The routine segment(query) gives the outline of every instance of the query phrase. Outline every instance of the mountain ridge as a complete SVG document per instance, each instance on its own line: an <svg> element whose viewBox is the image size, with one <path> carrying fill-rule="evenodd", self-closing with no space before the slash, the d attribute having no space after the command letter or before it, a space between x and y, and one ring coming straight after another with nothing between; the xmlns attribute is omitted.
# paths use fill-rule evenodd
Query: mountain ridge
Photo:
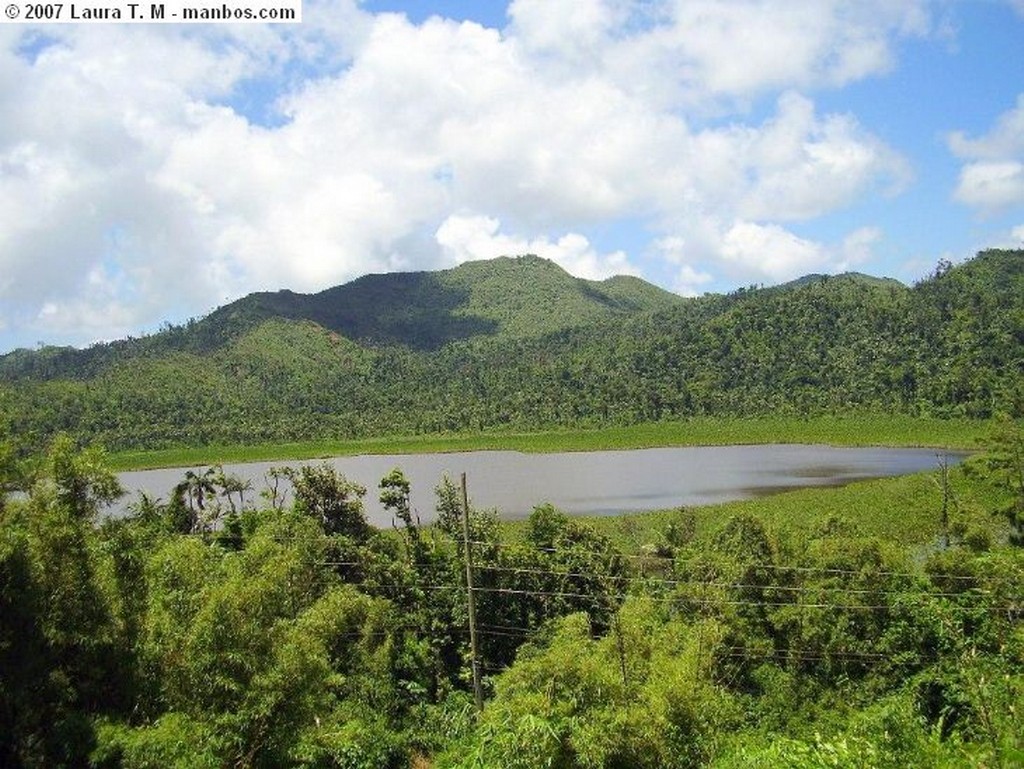
<svg viewBox="0 0 1024 769"><path fill-rule="evenodd" d="M169 337L176 340L175 349L213 349L268 319L310 320L355 342L372 346L403 344L414 349L436 349L448 342L506 332L514 336L538 336L585 324L604 315L627 314L665 309L692 301L632 275L620 274L599 281L575 277L552 261L530 254L469 261L445 270L371 273L317 292L305 293L287 289L253 292L180 325L170 325L152 334L101 342L85 347L43 345L39 349L17 348L0 355L0 377L19 376L33 370L32 358L51 362L64 373L76 363L86 363L85 368L94 374L95 365L88 365L86 352L104 348L147 348L147 342ZM786 291L829 280L907 288L897 280L849 272L836 275L812 273L782 284L755 288L759 291ZM523 295L523 285L509 280L518 269L528 278L542 272L557 279L540 294ZM571 298L587 300L561 312L561 322L536 312L522 313L532 303L541 310L558 307ZM413 308L395 316L395 304ZM392 308L383 315L368 303Z"/></svg>
<svg viewBox="0 0 1024 769"><path fill-rule="evenodd" d="M476 431L596 427L701 416L742 416L865 412L984 418L999 414L1024 417L1024 251L988 251L961 265L940 264L933 275L912 286L857 276L814 277L783 286L683 299L629 277L590 282L572 277L553 264L531 257L470 264L445 272L371 276L313 295L279 292L255 294L219 309L205 319L149 336L71 352L54 348L9 354L0 360L0 419L36 446L60 430L119 449Z"/></svg>
<svg viewBox="0 0 1024 769"><path fill-rule="evenodd" d="M555 263L532 254L466 262L445 270L365 274L351 281L316 292L302 293L287 289L254 292L213 310L205 316L141 337L129 337L80 348L47 345L37 350L21 348L0 355L0 379L39 375L74 376L77 366L87 375L95 374L119 354L142 355L172 350L212 352L269 319L308 320L360 344L373 347L400 345L419 350L435 350L450 342L503 334L518 337L557 332L599 319L665 308L687 300L636 277L621 275L598 281L574 277Z"/></svg>
<svg viewBox="0 0 1024 769"><path fill-rule="evenodd" d="M281 317L311 320L352 340L375 346L398 343L415 349L436 349L448 342L489 335L536 336L574 326L603 315L638 312L665 307L685 300L638 278L616 276L599 282L574 277L554 262L532 255L466 262L446 270L367 274L347 283L310 294L275 292L272 303ZM249 295L211 314L237 311L259 297L257 301L268 302L268 294ZM280 299L290 299L292 306L281 311Z"/></svg>

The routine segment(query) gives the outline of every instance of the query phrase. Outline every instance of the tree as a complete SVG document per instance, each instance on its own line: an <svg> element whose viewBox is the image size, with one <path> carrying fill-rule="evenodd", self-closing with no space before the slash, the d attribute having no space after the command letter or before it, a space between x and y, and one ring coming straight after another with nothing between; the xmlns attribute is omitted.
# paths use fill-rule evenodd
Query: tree
<svg viewBox="0 0 1024 769"><path fill-rule="evenodd" d="M0 732L0 766L20 766L32 753L31 744L40 740L52 715L50 704L51 691L46 682L51 661L41 622L44 599L36 580L25 534L4 519L0 513L0 600Z"/></svg>
<svg viewBox="0 0 1024 769"><path fill-rule="evenodd" d="M233 515L239 512L245 508L245 493L252 490L252 483L235 474L225 473L223 466L217 465L212 479L214 486L219 489L219 495L224 497L227 501ZM234 497L237 493L238 499L237 506Z"/></svg>
<svg viewBox="0 0 1024 769"><path fill-rule="evenodd" d="M409 553L414 563L420 563L425 557L424 547L420 533L418 520L414 523L410 500L410 483L399 468L394 468L380 482L380 501L386 510L390 511L392 515L402 521L404 528L404 534Z"/></svg>
<svg viewBox="0 0 1024 769"><path fill-rule="evenodd" d="M115 608L115 593L106 577L110 564L98 544L93 519L99 507L121 494L115 477L102 463L102 452L95 449L78 450L66 435L54 440L26 500L19 500L0 512L0 710L0 763L13 766L83 766L94 741L92 720L96 715L121 713L127 702L130 676L123 675L122 663L132 652Z"/></svg>
<svg viewBox="0 0 1024 769"><path fill-rule="evenodd" d="M1010 500L998 511L1007 518L1010 525L1010 543L1024 548L1024 434L1019 423L1007 420L1003 423L995 435L990 448L988 463L999 483L1010 495Z"/></svg>
<svg viewBox="0 0 1024 769"><path fill-rule="evenodd" d="M200 473L193 470L186 471L183 480L176 485L173 490L174 504L181 508L187 507L187 517L182 523L182 533L196 533L208 525L208 521L204 520L208 499L215 498L217 491L215 484L216 472L214 468L210 467Z"/></svg>
<svg viewBox="0 0 1024 769"><path fill-rule="evenodd" d="M437 520L435 525L453 539L462 539L462 507L461 494L459 489L446 473L435 490Z"/></svg>
<svg viewBox="0 0 1024 769"><path fill-rule="evenodd" d="M296 499L295 510L311 517L319 522L326 534L333 535L338 534L346 536L357 542L365 542L370 535L370 528L364 514L362 500L366 492L366 488L347 479L327 462L318 466L304 465L297 469L287 467L285 474L293 485Z"/></svg>
<svg viewBox="0 0 1024 769"><path fill-rule="evenodd" d="M21 475L13 443L9 438L0 433L0 515L3 511L9 493L25 488Z"/></svg>
<svg viewBox="0 0 1024 769"><path fill-rule="evenodd" d="M52 484L55 490L57 504L74 517L85 520L93 520L100 506L111 503L124 493L115 475L106 466L104 452L96 446L78 450L70 436L63 434L55 438L47 455L45 484Z"/></svg>
<svg viewBox="0 0 1024 769"><path fill-rule="evenodd" d="M511 768L556 767L563 769L597 767L651 769L705 765L737 714L730 695L711 682L712 661L722 645L722 632L713 622L689 627L667 618L650 603L643 600L625 603L615 624L626 637L624 645L613 633L598 639L584 614L572 614L553 622L547 638L524 646L514 664L497 678L495 696L484 712L472 742L438 761L440 767L498 766ZM627 650L628 660L623 664L622 649Z"/></svg>

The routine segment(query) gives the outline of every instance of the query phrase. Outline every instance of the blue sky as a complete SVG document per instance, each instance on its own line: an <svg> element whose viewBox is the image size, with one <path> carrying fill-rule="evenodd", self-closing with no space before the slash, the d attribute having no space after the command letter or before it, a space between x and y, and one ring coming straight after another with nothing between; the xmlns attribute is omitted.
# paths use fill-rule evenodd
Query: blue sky
<svg viewBox="0 0 1024 769"><path fill-rule="evenodd" d="M530 252L554 259L575 275L594 279L629 272L685 295L784 281L807 273L857 270L914 282L945 258L960 262L986 246L1024 247L1024 0L816 0L515 0L511 2L305 0L303 25L162 25L0 26L0 318L0 351L43 343L80 345L150 331L201 314L254 290L320 290L371 272L447 268L467 260Z"/></svg>

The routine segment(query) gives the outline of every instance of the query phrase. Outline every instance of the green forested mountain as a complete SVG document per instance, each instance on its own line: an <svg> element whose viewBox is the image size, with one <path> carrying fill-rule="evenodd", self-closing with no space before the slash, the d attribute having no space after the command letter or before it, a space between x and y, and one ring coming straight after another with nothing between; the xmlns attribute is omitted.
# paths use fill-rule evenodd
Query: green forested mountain
<svg viewBox="0 0 1024 769"><path fill-rule="evenodd" d="M805 413L867 409L919 414L1022 414L1024 253L1002 251L936 273L913 288L861 276L811 277L788 285L682 301L632 280L580 283L541 260L500 260L437 276L379 276L333 290L368 308L362 334L344 335L325 313L344 304L285 294L252 296L184 328L83 351L20 352L4 359L0 422L0 767L333 767L349 769L590 769L904 767L1019 767L1024 756L1024 422L1001 420L983 454L933 473L717 506L590 522L540 504L517 529L472 506L447 477L436 487L436 526L421 527L411 505L409 480L396 467L370 492L325 464L271 470L292 489L247 502L244 481L217 467L189 469L164 500L140 496L120 519L100 514L122 492L99 447L78 448L76 436L123 446L536 425L622 423L699 414ZM414 296L424 298L401 312L421 318L431 333L420 336L366 296ZM465 293L447 308L425 285L458 273ZM394 515L395 530L372 528L362 510L368 492ZM512 273L525 287L487 296ZM480 673L480 713L470 683ZM319 321L294 308L320 306Z"/></svg>
<svg viewBox="0 0 1024 769"><path fill-rule="evenodd" d="M574 278L552 262L531 256L468 263L446 271L368 275L346 284L309 296L286 291L251 295L220 309L199 324L201 336L221 341L268 318L306 320L370 347L397 345L420 351L435 350L450 342L481 336L535 337L575 327L603 318L617 317L680 303L680 298L635 278L618 277L600 283Z"/></svg>
<svg viewBox="0 0 1024 769"><path fill-rule="evenodd" d="M312 296L283 292L254 294L221 308L205 318L149 336L79 350L44 348L0 357L0 407L8 412L14 432L37 446L60 430L121 448L493 429L526 429L630 423L702 415L808 414L862 410L981 417L1024 412L1024 251L987 251L959 266L941 264L932 276L912 287L863 275L811 276L780 286L684 300L632 277L586 282L537 257L502 258L435 273L372 275Z"/></svg>
<svg viewBox="0 0 1024 769"><path fill-rule="evenodd" d="M434 350L449 342L483 336L537 337L590 323L680 304L684 299L636 278L621 275L601 282L574 278L552 262L532 255L466 263L452 269L434 272L372 274L315 294L301 294L286 290L254 293L215 310L210 315L141 339L131 338L82 350L65 347L45 347L38 351L18 350L0 358L0 378L84 378L128 359L182 352L207 353L224 348L269 320L307 321L367 347L397 346L418 351Z"/></svg>

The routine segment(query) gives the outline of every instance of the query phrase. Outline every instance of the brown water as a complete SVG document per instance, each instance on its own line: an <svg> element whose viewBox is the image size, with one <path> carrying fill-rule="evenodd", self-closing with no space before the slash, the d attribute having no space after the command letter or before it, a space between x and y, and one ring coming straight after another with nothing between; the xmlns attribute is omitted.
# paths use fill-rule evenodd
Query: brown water
<svg viewBox="0 0 1024 769"><path fill-rule="evenodd" d="M857 480L908 474L937 468L941 452L931 449L839 448L823 445L776 445L666 448L637 450L535 454L501 451L404 455L372 455L329 459L344 476L367 487L365 506L369 522L379 526L390 525L391 519L378 502L378 481L395 467L401 468L412 485L411 502L423 523L434 520L434 489L446 473L457 484L461 473L466 472L471 501L477 508L496 508L503 518L523 518L537 505L548 501L567 513L579 515L610 515L688 505L701 505L743 499L801 487L842 485ZM119 477L128 494L110 513L118 515L140 490L165 500L188 468L179 468L121 473ZM266 487L265 475L271 466L313 464L318 462L279 462L224 465L225 471L250 481L253 488L247 499L258 502L258 493ZM950 463L960 462L964 454L950 454Z"/></svg>

